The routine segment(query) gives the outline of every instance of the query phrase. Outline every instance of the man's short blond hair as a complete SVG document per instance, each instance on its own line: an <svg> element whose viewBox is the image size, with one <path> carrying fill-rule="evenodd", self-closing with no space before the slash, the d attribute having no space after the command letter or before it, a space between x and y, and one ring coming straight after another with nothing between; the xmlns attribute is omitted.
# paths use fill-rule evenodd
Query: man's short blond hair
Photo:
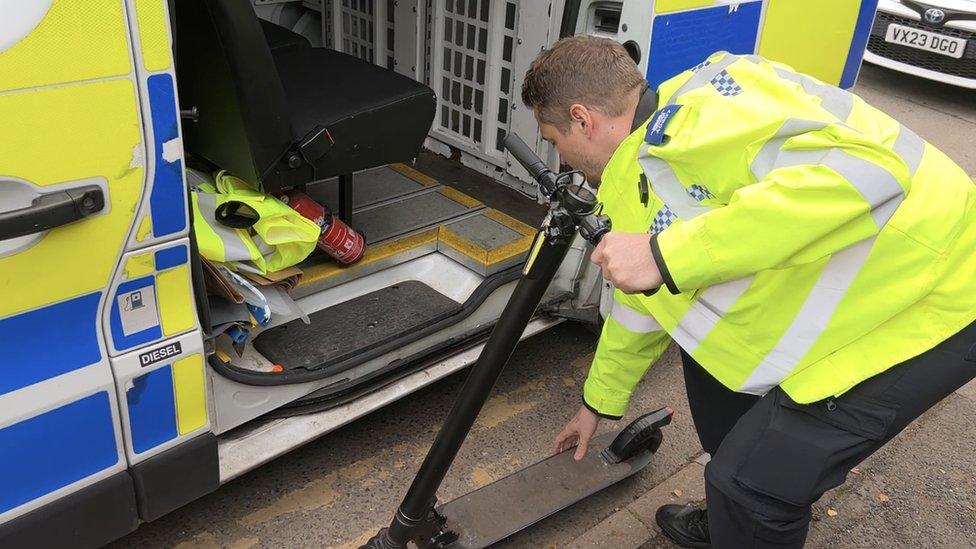
<svg viewBox="0 0 976 549"><path fill-rule="evenodd" d="M551 48L541 52L531 64L522 86L522 100L526 106L533 109L540 121L554 126L564 133L568 131L570 121L568 108L577 103L598 110L610 116L620 116L628 106L630 94L647 83L637 66L622 45L612 39L589 36L574 36L559 40Z"/></svg>

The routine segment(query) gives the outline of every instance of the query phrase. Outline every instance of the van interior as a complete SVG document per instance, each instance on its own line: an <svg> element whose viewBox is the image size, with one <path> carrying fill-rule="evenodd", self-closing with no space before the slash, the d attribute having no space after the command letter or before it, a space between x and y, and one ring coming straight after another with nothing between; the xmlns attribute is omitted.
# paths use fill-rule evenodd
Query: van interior
<svg viewBox="0 0 976 549"><path fill-rule="evenodd" d="M186 157L193 179L223 169L271 194L300 188L364 237L368 251L360 262L344 267L318 249L299 265L301 277L288 294L298 308L293 315L275 315L267 326L256 328L242 346L218 331L221 314L213 296L197 290L203 325L215 352L209 361L226 387L215 387L218 433L270 412L285 415L323 410L347 402L485 339L509 297L546 210L537 200L461 164L455 151L446 156L424 149L438 110L453 101L478 111L465 92L439 97L429 85L348 53L314 45L306 36L259 17L250 0L174 0L173 7L176 66ZM480 122L448 116L440 122L482 140ZM551 310L573 294L553 286L539 310ZM262 388L264 396L256 400L240 387ZM487 22L489 0L478 5ZM470 0L471 15L478 19L476 0Z"/></svg>

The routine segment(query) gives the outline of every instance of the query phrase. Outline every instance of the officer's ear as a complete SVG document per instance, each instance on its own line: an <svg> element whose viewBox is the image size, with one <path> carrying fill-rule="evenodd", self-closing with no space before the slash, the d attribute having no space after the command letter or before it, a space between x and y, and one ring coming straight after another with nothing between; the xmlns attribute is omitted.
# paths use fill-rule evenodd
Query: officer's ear
<svg viewBox="0 0 976 549"><path fill-rule="evenodd" d="M592 111L584 105L580 104L572 104L569 111L571 126L577 128L587 137L592 137L593 127L594 120Z"/></svg>

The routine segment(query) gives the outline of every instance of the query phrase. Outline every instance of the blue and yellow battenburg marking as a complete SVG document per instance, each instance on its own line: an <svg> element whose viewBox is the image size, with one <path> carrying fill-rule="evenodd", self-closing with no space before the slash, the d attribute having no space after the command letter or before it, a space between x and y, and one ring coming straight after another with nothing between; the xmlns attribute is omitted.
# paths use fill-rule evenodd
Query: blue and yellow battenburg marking
<svg viewBox="0 0 976 549"><path fill-rule="evenodd" d="M179 140L179 134L174 84L173 77L168 74L159 74L148 77L148 87L153 128L155 168L150 203L152 233L157 238L180 233L186 228L187 208L185 187L183 183L182 146ZM176 149L171 151L168 147Z"/></svg>
<svg viewBox="0 0 976 549"><path fill-rule="evenodd" d="M768 0L758 54L785 63L800 71L811 75L825 82L847 88L854 86L879 0L819 0L815 2L796 2L780 0ZM797 21L817 21L817 24L797 24Z"/></svg>
<svg viewBox="0 0 976 549"><path fill-rule="evenodd" d="M113 297L109 322L114 347L117 352L138 348L141 369L135 377L123 382L129 432L134 453L141 454L204 427L208 424L203 359L201 353L185 353L173 336L185 333L197 327L192 294L189 265L189 242L184 240L126 256L121 273L126 279L118 285Z"/></svg>
<svg viewBox="0 0 976 549"><path fill-rule="evenodd" d="M127 279L118 286L110 303L111 309L109 323L113 347L119 353L197 328L193 306L188 251L188 244L185 240L164 248L129 256L126 260L122 272Z"/></svg>
<svg viewBox="0 0 976 549"><path fill-rule="evenodd" d="M0 140L0 162L6 173L41 187L92 178L102 178L110 205L105 214L68 227L51 230L29 249L0 258L0 285L13 289L0 304L0 396L40 403L32 416L21 417L22 410L0 411L0 514L114 468L121 468L116 420L118 413L100 333L122 345L142 345L196 328L186 240L133 257L123 267L125 281L119 291L106 296L127 233L135 222L137 240L176 239L185 234L187 209L169 33L164 0L131 0L139 29L138 37L130 37L124 0L54 0L35 28L0 53L0 118L7 122ZM177 354L139 371L121 411L142 419L150 410L153 422L148 430L138 425L132 434L142 449L167 437L184 436L208 425L203 357L197 347L185 354ZM121 313L116 322L100 322L102 300L109 315L119 305L119 292L141 292L152 299L154 313L131 324L125 334ZM141 150L146 147L155 172L142 219L133 214L147 188ZM140 90L148 103L143 122L154 138L144 145L138 114ZM70 375L70 383L58 385L61 395L47 405L47 390L63 375ZM131 78L134 42L138 42L138 81ZM155 392L161 386L170 388L168 398ZM58 162L48 162L52 150L58 152Z"/></svg>
<svg viewBox="0 0 976 549"><path fill-rule="evenodd" d="M33 30L0 53L0 112L4 127L0 140L0 162L4 173L43 188L75 181L100 179L111 207L103 214L70 226L50 230L28 249L0 258L0 287L7 289L0 304L0 396L38 404L27 418L23 409L0 406L0 514L120 465L113 398L95 368L108 368L100 341L99 309L142 191L143 168L131 165L133 147L141 143L136 88L129 76L133 67L124 8L119 0L54 1ZM48 399L44 382L49 389L63 375L73 375L71 384L61 386L59 400Z"/></svg>
<svg viewBox="0 0 976 549"><path fill-rule="evenodd" d="M135 240L139 242L181 235L187 228L187 198L183 175L182 145L179 139L179 122L172 66L172 51L165 0L134 0L141 62L137 68L148 96L149 106L149 121L153 138L148 152L154 167L154 173L148 206L136 225Z"/></svg>
<svg viewBox="0 0 976 549"><path fill-rule="evenodd" d="M195 353L159 367L132 379L131 384L126 391L126 403L133 449L136 454L144 453L179 436L184 436L207 425L207 416L203 359L201 354Z"/></svg>
<svg viewBox="0 0 976 549"><path fill-rule="evenodd" d="M878 0L819 0L815 3L792 0L747 0L731 5L713 0L656 0L653 5L656 16L652 24L651 43L647 79L653 87L697 64L716 51L726 51L736 54L758 54L786 64L829 83L848 88L854 85L869 35Z"/></svg>
<svg viewBox="0 0 976 549"><path fill-rule="evenodd" d="M0 395L97 363L102 359L96 331L98 325L95 321L102 292L96 292L47 306L0 320Z"/></svg>
<svg viewBox="0 0 976 549"><path fill-rule="evenodd" d="M111 403L108 391L100 391L4 428L0 430L0 490L0 514L115 465L119 462Z"/></svg>

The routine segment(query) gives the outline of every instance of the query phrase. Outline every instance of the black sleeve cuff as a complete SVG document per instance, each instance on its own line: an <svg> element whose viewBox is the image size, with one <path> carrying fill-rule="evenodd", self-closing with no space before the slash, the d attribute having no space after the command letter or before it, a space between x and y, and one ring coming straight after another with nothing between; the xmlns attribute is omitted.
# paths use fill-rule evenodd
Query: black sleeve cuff
<svg viewBox="0 0 976 549"><path fill-rule="evenodd" d="M676 295L682 293L677 287L669 271L661 253L657 240L658 233L652 233L650 240L650 244L652 256L665 284L671 293Z"/></svg>
<svg viewBox="0 0 976 549"><path fill-rule="evenodd" d="M658 291L660 287L650 288L652 289L643 290L641 293L645 296L650 297L656 294ZM652 233L650 238L652 242L653 241L655 233Z"/></svg>
<svg viewBox="0 0 976 549"><path fill-rule="evenodd" d="M614 416L602 413L597 410L586 402L585 398L582 398L583 405L589 410L598 416L602 418L617 421L615 420L619 420L624 416Z"/></svg>

